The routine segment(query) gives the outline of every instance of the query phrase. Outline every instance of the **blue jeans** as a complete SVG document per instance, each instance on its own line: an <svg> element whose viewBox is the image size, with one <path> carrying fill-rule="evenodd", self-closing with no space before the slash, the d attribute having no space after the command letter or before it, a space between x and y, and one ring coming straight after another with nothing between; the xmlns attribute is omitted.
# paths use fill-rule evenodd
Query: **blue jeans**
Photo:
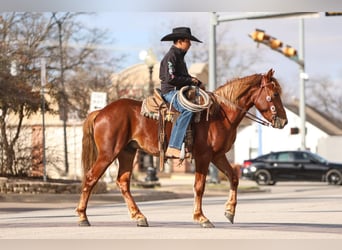
<svg viewBox="0 0 342 250"><path fill-rule="evenodd" d="M190 111L182 107L178 101L178 99L176 95L174 99L173 96L179 91L177 90L173 90L163 95L163 97L167 102L171 103L173 97L173 101L172 104L175 109L180 112L180 114L177 119L176 122L173 127L171 133L169 144L168 146L174 148L181 149L181 147L185 137L187 128L191 121L192 115L193 117L193 112Z"/></svg>

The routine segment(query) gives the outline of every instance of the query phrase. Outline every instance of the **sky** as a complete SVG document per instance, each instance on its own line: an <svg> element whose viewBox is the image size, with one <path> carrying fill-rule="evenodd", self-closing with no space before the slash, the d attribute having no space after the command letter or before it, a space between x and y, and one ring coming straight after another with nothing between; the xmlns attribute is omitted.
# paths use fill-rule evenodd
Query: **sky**
<svg viewBox="0 0 342 250"><path fill-rule="evenodd" d="M91 16L87 22L91 25L106 29L116 41L107 53L123 53L128 55L127 60L122 63L126 67L140 62L139 55L140 51L153 47L155 51L165 50L170 44L159 42L160 38L171 31L171 26L188 26L192 28L192 33L199 35L205 46L209 46L209 33L210 11L214 11L221 16L228 16L249 11L288 12L321 11L319 18L305 18L305 70L309 77L307 84L314 83L316 78L326 78L338 84L342 76L341 50L342 38L341 28L342 16L332 17L326 17L323 11L342 11L342 2L338 0L323 1L319 0L289 0L285 1L263 0L212 0L208 1L188 0L174 0L170 1L152 0L64 0L53 1L39 0L0 0L0 11L24 11L47 12L65 11L80 12L94 12L97 16ZM275 75L281 84L296 89L299 84L299 72L298 65L281 54L274 51L263 45L257 46L248 35L257 28L265 30L269 34L298 49L299 43L299 20L295 19L274 19L246 20L220 23L217 28L218 32L225 30L229 31L225 34L227 51L232 41L238 46L234 49L237 54L242 56L257 51L260 57L260 62L252 66L251 73L262 73L272 68L276 71ZM227 74L227 80L237 76ZM194 44L189 52L197 48ZM160 60L162 55L156 54ZM199 24L193 27L194 23Z"/></svg>
<svg viewBox="0 0 342 250"><path fill-rule="evenodd" d="M139 58L140 51L151 48L155 51L160 51L160 48L168 48L171 43L160 42L161 37L171 32L171 27L187 26L192 28L192 33L203 41L204 46L209 46L209 32L211 12L97 12L87 20L88 25L108 30L108 35L114 38L114 43L110 50L114 53L124 53L129 57L121 64L126 67L142 62ZM233 41L237 46L234 52L243 54L257 51L260 57L260 63L253 65L251 73L262 73L272 68L276 71L275 76L281 83L294 89L299 88L299 67L295 62L263 45L258 46L248 35L258 28L290 45L299 50L299 18L274 18L272 19L247 20L220 22L217 28L217 33L225 29L225 44L229 50L229 46ZM342 16L326 17L323 11L318 14L304 19L304 47L305 71L308 75L309 79L306 84L310 84L310 79L327 78L336 83L341 82L342 76L342 35L341 30ZM247 14L247 12L226 12L222 13L216 12L220 18ZM193 43L191 50L196 49L196 43ZM159 61L163 55L157 54ZM227 74L227 79L234 77Z"/></svg>

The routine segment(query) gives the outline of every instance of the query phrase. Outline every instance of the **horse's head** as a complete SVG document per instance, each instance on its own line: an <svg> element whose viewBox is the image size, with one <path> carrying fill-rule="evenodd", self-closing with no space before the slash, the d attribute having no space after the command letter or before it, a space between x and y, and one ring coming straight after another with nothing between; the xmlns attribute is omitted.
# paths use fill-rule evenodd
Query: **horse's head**
<svg viewBox="0 0 342 250"><path fill-rule="evenodd" d="M281 95L281 88L279 84L275 78L273 78L274 71L271 68L267 73L262 75L261 81L259 87L260 87L258 91L256 91L253 97L255 106L259 111L265 119L266 119L271 123L272 127L281 129L288 123L287 118L285 110L282 103L280 95Z"/></svg>

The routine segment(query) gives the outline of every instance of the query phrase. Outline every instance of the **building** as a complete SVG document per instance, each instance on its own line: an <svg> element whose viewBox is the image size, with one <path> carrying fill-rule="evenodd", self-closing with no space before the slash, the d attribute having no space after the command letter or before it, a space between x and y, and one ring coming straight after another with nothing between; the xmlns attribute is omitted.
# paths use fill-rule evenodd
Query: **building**
<svg viewBox="0 0 342 250"><path fill-rule="evenodd" d="M269 127L264 127L261 125L254 123L240 130L235 143L235 162L241 164L246 159L253 158L261 154L265 154L273 151L288 150L297 150L301 148L301 136L298 130L302 121L299 116L299 104L297 100L292 102L284 105L288 119L288 123L284 129L280 130ZM338 153L331 154L332 150L328 149L322 143L330 138L334 137L336 144L338 140L340 146L342 142L342 128L341 124L331 120L326 116L312 107L306 105L305 111L306 113L306 121L305 125L306 129L306 149L312 152L317 153L331 161L338 161L342 162L342 155Z"/></svg>

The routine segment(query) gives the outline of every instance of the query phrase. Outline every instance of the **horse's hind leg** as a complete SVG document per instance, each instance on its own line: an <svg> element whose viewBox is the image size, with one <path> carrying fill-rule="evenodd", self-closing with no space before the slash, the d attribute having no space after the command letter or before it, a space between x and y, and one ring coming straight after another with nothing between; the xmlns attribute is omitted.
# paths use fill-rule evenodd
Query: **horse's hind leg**
<svg viewBox="0 0 342 250"><path fill-rule="evenodd" d="M120 152L118 157L119 163L119 169L116 183L120 189L120 190L129 210L130 215L131 219L137 221L137 226L148 227L148 223L146 218L140 211L131 194L130 189L130 182L132 173L133 165L133 161L137 150L128 149Z"/></svg>
<svg viewBox="0 0 342 250"><path fill-rule="evenodd" d="M90 226L86 213L87 205L91 192L95 185L113 160L112 156L101 154L99 154L96 161L92 167L86 174L82 189L82 191L79 203L76 209L77 212L79 216L79 226Z"/></svg>
<svg viewBox="0 0 342 250"><path fill-rule="evenodd" d="M227 176L230 183L230 187L229 196L225 206L225 215L228 220L232 223L234 223L235 211L237 203L237 191L239 182L239 178L238 171L230 165L230 164L224 155L223 156L217 157L213 160L213 162L218 169L219 169Z"/></svg>

